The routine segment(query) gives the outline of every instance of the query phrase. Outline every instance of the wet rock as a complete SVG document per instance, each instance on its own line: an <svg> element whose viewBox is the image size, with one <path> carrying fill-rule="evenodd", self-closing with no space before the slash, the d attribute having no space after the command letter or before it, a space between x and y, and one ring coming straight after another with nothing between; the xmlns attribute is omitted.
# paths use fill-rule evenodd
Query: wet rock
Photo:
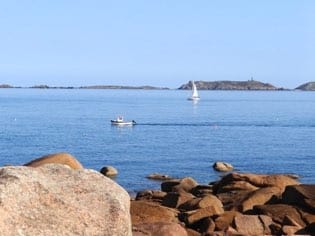
<svg viewBox="0 0 315 236"><path fill-rule="evenodd" d="M215 162L213 165L213 167L216 171L225 172L231 171L235 168L230 164L225 162Z"/></svg>
<svg viewBox="0 0 315 236"><path fill-rule="evenodd" d="M83 167L81 164L75 157L68 153L63 152L61 153L49 154L33 160L23 165L33 167L38 167L47 164L61 164L66 165L71 168L74 169L83 169Z"/></svg>
<svg viewBox="0 0 315 236"><path fill-rule="evenodd" d="M168 222L171 222L178 223L178 211L175 209L170 208L163 206L158 203L154 202L145 201L139 200L141 201L131 201L130 213L131 215L132 223L133 225L137 225L143 223Z"/></svg>
<svg viewBox="0 0 315 236"><path fill-rule="evenodd" d="M32 168L24 166L10 167L6 167L0 168L0 197L1 201L0 208L1 215L0 220L0 235L45 235L49 236L62 235L112 235L131 236L131 223L129 211L130 201L128 193L116 183L95 171L86 169L80 170L74 170L63 165L57 164L47 164L36 168Z"/></svg>
<svg viewBox="0 0 315 236"><path fill-rule="evenodd" d="M100 171L100 173L101 173L106 176L108 177L112 177L117 175L118 173L117 169L112 166L107 166L103 167Z"/></svg>

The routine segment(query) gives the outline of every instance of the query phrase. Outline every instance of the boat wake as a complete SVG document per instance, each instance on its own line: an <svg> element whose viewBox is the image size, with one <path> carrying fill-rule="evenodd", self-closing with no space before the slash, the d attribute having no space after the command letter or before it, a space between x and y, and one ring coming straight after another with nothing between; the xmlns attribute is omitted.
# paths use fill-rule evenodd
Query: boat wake
<svg viewBox="0 0 315 236"><path fill-rule="evenodd" d="M177 127L175 126L184 127L264 127L269 128L267 127L274 128L315 128L315 124L283 124L263 123L256 123L236 122L204 122L202 123L137 123L138 126L156 126Z"/></svg>

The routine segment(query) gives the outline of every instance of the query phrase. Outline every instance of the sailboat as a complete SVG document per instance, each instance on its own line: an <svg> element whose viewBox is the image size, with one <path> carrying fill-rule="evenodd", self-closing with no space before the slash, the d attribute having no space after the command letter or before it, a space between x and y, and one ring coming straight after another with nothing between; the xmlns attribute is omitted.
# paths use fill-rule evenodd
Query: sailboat
<svg viewBox="0 0 315 236"><path fill-rule="evenodd" d="M200 98L198 94L197 88L193 80L192 82L192 94L188 99L188 100L192 100L195 101L200 99Z"/></svg>

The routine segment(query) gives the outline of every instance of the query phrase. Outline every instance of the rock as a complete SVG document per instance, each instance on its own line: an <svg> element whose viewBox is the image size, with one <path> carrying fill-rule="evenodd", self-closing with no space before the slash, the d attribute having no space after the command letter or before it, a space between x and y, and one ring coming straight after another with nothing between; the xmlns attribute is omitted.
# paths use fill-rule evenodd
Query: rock
<svg viewBox="0 0 315 236"><path fill-rule="evenodd" d="M215 194L219 192L224 186L228 185L234 182L240 181L244 181L258 188L269 187L279 187L282 193L287 185L298 185L299 183L297 180L287 175L261 175L248 173L246 174L235 173L231 173L225 176L213 186L213 190Z"/></svg>
<svg viewBox="0 0 315 236"><path fill-rule="evenodd" d="M181 191L183 192L171 192L167 193L165 197L163 198L162 205L173 208L176 208L186 202L194 198L194 195L193 195L189 193L185 192Z"/></svg>
<svg viewBox="0 0 315 236"><path fill-rule="evenodd" d="M270 205L266 205L254 206L254 213L257 214L261 214L270 216L273 220L273 221L282 225L285 223L285 218L290 217L290 219L294 220L298 224L303 227L305 226L305 222L303 220L301 216L301 213L294 207L289 205L281 204L272 204Z"/></svg>
<svg viewBox="0 0 315 236"><path fill-rule="evenodd" d="M167 222L179 223L177 222L179 222L177 217L179 212L175 209L170 208L163 206L162 207L159 203L140 200L141 201L131 201L130 214L131 214L132 224L135 225L145 223Z"/></svg>
<svg viewBox="0 0 315 236"><path fill-rule="evenodd" d="M232 223L233 221L236 216L240 215L242 214L236 211L225 211L224 213L218 216L215 220L215 226L216 224L215 230L219 231L223 231L227 229Z"/></svg>
<svg viewBox="0 0 315 236"><path fill-rule="evenodd" d="M263 226L264 230L264 234L267 235L277 235L279 234L279 230L274 231L272 230L276 225L280 230L281 226L282 225L277 224L272 221L272 218L266 215L258 215L259 218Z"/></svg>
<svg viewBox="0 0 315 236"><path fill-rule="evenodd" d="M230 181L232 182L225 184L227 185L223 185L219 188L216 191L217 194L222 193L224 193L234 191L254 191L258 189L260 189L259 188L245 181Z"/></svg>
<svg viewBox="0 0 315 236"><path fill-rule="evenodd" d="M276 174L270 175L266 175L248 174L239 174L239 177L244 180L257 187L273 187L271 186L279 187L283 193L286 186L291 185L296 185L300 183L296 180L297 179L290 177L292 176L284 175L280 175Z"/></svg>
<svg viewBox="0 0 315 236"><path fill-rule="evenodd" d="M153 236L188 236L188 235L185 229L180 224L176 223L157 222L155 223L149 223L139 224L133 227L133 236L144 236L148 235ZM141 234L138 233L141 232Z"/></svg>
<svg viewBox="0 0 315 236"><path fill-rule="evenodd" d="M201 234L197 231L194 230L190 228L186 228L186 233L187 231L188 236L201 236Z"/></svg>
<svg viewBox="0 0 315 236"><path fill-rule="evenodd" d="M180 182L181 181L177 179L173 179L173 180L166 181L161 183L161 190L164 192L171 192L173 191L173 187L179 184Z"/></svg>
<svg viewBox="0 0 315 236"><path fill-rule="evenodd" d="M194 179L190 177L185 177L187 178L179 179L175 179L163 182L161 185L161 190L165 192L178 192L180 191L191 192L192 189L198 185L198 184Z"/></svg>
<svg viewBox="0 0 315 236"><path fill-rule="evenodd" d="M171 189L176 192L184 191L190 193L192 189L196 187L198 184L194 179L190 177L186 177L186 178L181 179L178 185L176 185Z"/></svg>
<svg viewBox="0 0 315 236"><path fill-rule="evenodd" d="M101 173L106 176L109 177L116 176L118 173L117 169L111 166L106 166L104 167L100 170L100 174Z"/></svg>
<svg viewBox="0 0 315 236"><path fill-rule="evenodd" d="M242 235L265 235L265 232L264 227L261 222L258 216L256 215L237 215L234 220L235 228L238 233Z"/></svg>
<svg viewBox="0 0 315 236"><path fill-rule="evenodd" d="M195 223L204 218L213 216L214 215L219 215L225 212L224 211L221 207L215 206L211 206L204 208L191 211L187 211L181 214L180 216L181 220L185 222L187 225L191 225Z"/></svg>
<svg viewBox="0 0 315 236"><path fill-rule="evenodd" d="M233 191L229 192L217 194L216 195L223 205L225 210L233 210L237 209L234 207L236 206L245 199L248 194L252 192L249 191Z"/></svg>
<svg viewBox="0 0 315 236"><path fill-rule="evenodd" d="M203 233L203 235L205 235L213 233L215 229L215 224L213 220L211 219L213 218L208 217L206 218L205 218L201 220L200 221L198 227L199 230L198 231Z"/></svg>
<svg viewBox="0 0 315 236"><path fill-rule="evenodd" d="M301 229L300 227L296 226L294 226L284 225L282 228L283 235L293 235L300 234L302 233L298 233ZM305 234L304 232L303 234Z"/></svg>
<svg viewBox="0 0 315 236"><path fill-rule="evenodd" d="M215 162L213 165L213 167L216 171L225 172L231 171L235 168L230 164L225 162Z"/></svg>
<svg viewBox="0 0 315 236"><path fill-rule="evenodd" d="M198 197L200 197L210 194L211 196L213 192L212 187L211 185L198 185L192 189L191 192L194 195Z"/></svg>
<svg viewBox="0 0 315 236"><path fill-rule="evenodd" d="M46 155L39 158L31 161L23 165L25 166L36 167L41 166L45 164L61 164L66 165L73 169L83 169L83 167L79 161L74 157L71 155L67 153L61 152L63 153L58 153Z"/></svg>
<svg viewBox="0 0 315 236"><path fill-rule="evenodd" d="M303 229L295 233L300 234L308 234L313 235L315 231L315 223L312 223L308 225Z"/></svg>
<svg viewBox="0 0 315 236"><path fill-rule="evenodd" d="M131 236L131 221L129 212L130 200L128 193L116 183L93 170L81 169L83 170L74 170L63 165L55 164L48 164L36 168L32 168L23 166L0 168L0 197L1 201L0 208L1 215L0 220L0 235L43 235L47 236L62 235L110 235Z"/></svg>
<svg viewBox="0 0 315 236"><path fill-rule="evenodd" d="M159 180L163 180L163 181L167 180L171 180L172 178L168 175L156 173L154 173L147 176L148 179Z"/></svg>
<svg viewBox="0 0 315 236"><path fill-rule="evenodd" d="M135 200L147 200L152 199L153 194L152 190L145 190L138 192L136 196Z"/></svg>
<svg viewBox="0 0 315 236"><path fill-rule="evenodd" d="M167 194L168 193L157 190L145 190L138 192L136 196L136 200L151 200L162 201Z"/></svg>
<svg viewBox="0 0 315 236"><path fill-rule="evenodd" d="M310 214L306 212L299 211L301 214L303 219L306 223L307 225L310 224L315 223L315 216L314 214Z"/></svg>
<svg viewBox="0 0 315 236"><path fill-rule="evenodd" d="M263 205L267 203L271 203L280 196L281 196L281 192L279 188L277 187L266 187L254 191L249 193L243 200L236 205L236 209L240 211L240 212L244 212L248 210L250 210L256 205Z"/></svg>
<svg viewBox="0 0 315 236"><path fill-rule="evenodd" d="M222 208L223 206L222 202L215 196L213 195L206 195L205 197L201 198L195 198L188 201L187 201L178 207L180 208L178 209L187 211L194 210L204 208L215 205Z"/></svg>
<svg viewBox="0 0 315 236"><path fill-rule="evenodd" d="M295 205L299 206L304 207L313 212L315 212L315 185L311 185L301 184L303 185L299 185L287 186L282 196L282 201L287 204Z"/></svg>

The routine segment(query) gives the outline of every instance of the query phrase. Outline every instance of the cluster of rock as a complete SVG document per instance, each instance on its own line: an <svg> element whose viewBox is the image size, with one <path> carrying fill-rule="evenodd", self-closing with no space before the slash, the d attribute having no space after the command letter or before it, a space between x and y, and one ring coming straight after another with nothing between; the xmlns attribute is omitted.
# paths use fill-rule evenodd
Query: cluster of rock
<svg viewBox="0 0 315 236"><path fill-rule="evenodd" d="M283 90L280 88L278 88L272 85L267 83L263 83L259 81L251 80L247 80L249 81L195 81L196 87L201 90ZM185 90L193 88L192 87L192 83L190 80L187 84L183 84L179 89Z"/></svg>
<svg viewBox="0 0 315 236"><path fill-rule="evenodd" d="M315 234L315 185L300 184L295 175L264 175L235 173L229 173L216 182L200 186L193 178L174 179L167 175L153 174L147 178L164 180L161 184L161 190L147 190L139 192L133 200L124 189L104 175L114 176L118 173L116 169L110 166L102 168L101 173L93 170L84 169L80 162L68 153L59 153L41 157L22 166L8 166L0 168L0 235L70 235L137 236L190 236L223 235L274 235ZM217 163L213 166L228 172L234 168L226 163Z"/></svg>
<svg viewBox="0 0 315 236"><path fill-rule="evenodd" d="M139 192L135 199L131 201L131 215L134 235L140 236L149 235L188 235L192 236L205 235L277 235L310 234L315 233L315 185L301 185L294 175L260 175L252 174L230 173L218 181L207 185L200 185L192 178L175 179L162 182L160 190L147 190ZM163 234L168 229L169 234Z"/></svg>

